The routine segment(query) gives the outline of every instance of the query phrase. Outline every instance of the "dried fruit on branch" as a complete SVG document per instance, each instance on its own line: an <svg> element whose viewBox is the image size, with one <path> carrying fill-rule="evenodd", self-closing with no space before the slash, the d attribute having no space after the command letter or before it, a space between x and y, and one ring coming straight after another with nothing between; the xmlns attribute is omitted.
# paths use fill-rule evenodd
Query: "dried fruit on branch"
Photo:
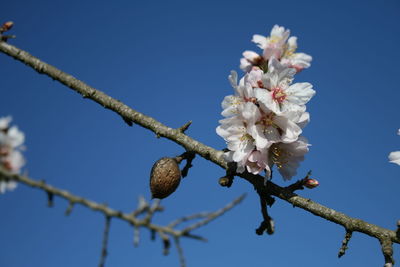
<svg viewBox="0 0 400 267"><path fill-rule="evenodd" d="M181 172L179 166L175 158L164 157L157 161L153 166L151 171L150 180L150 187L153 198L157 198L162 199L167 197L175 191L179 185L181 178Z"/></svg>

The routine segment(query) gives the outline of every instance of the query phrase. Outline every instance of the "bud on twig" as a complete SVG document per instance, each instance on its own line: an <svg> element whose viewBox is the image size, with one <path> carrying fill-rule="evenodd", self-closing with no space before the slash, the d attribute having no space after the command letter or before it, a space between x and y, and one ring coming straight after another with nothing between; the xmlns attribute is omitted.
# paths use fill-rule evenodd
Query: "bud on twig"
<svg viewBox="0 0 400 267"><path fill-rule="evenodd" d="M304 186L310 189L312 189L318 186L319 186L319 182L315 179L307 178L304 182Z"/></svg>
<svg viewBox="0 0 400 267"><path fill-rule="evenodd" d="M230 186L232 183L232 179L228 178L230 177L225 176L223 178L222 176L219 180L219 184L224 187L230 187Z"/></svg>
<svg viewBox="0 0 400 267"><path fill-rule="evenodd" d="M177 162L174 158L164 157L157 161L153 166L151 171L150 182L150 187L153 198L157 198L162 199L167 197L175 191L179 185L181 178L181 172L179 166Z"/></svg>
<svg viewBox="0 0 400 267"><path fill-rule="evenodd" d="M9 30L13 27L14 23L11 21L7 21L9 22L5 22L0 28L0 34Z"/></svg>
<svg viewBox="0 0 400 267"><path fill-rule="evenodd" d="M13 27L14 23L11 21L7 21L9 22L5 22L2 27L6 30L4 31L7 31L11 29Z"/></svg>

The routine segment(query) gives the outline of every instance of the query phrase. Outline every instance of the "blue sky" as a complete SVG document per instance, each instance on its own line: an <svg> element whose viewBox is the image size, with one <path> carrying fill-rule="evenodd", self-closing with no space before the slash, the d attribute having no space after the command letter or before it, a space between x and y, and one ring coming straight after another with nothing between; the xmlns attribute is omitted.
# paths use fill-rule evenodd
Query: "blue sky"
<svg viewBox="0 0 400 267"><path fill-rule="evenodd" d="M400 149L400 137L395 134L400 126L399 114L400 30L400 3L394 0L382 1L251 1L116 1L15 1L2 2L0 17L2 21L13 20L16 26L11 33L18 36L11 43L50 63L146 114L172 127L179 127L189 120L194 121L187 134L210 146L221 149L226 145L215 132L221 112L220 104L224 96L233 93L227 78L231 69L239 71L239 60L243 51L257 49L250 41L253 33L267 35L274 24L285 26L298 38L299 51L313 55L312 66L295 77L297 82L311 82L317 93L308 105L312 120L303 132L313 146L299 170L300 179L311 169L321 185L317 189L304 191L299 194L352 216L393 230L399 217L400 166L388 163L388 152ZM5 55L0 54L1 98L0 116L12 114L15 123L26 133L26 169L30 176L94 200L128 212L136 207L138 195L150 198L148 183L151 166L158 158L182 154L182 148L167 140L155 138L154 134L137 126L128 127L118 116ZM171 197L162 201L167 210L155 218L155 222L164 224L177 217L207 210L216 210L244 192L249 194L242 204L221 218L196 232L209 238L208 244L187 239L182 242L189 267L206 266L383 266L383 260L378 241L356 233L350 242L347 254L339 260L336 256L344 235L342 228L278 200L270 212L277 224L274 236L256 236L254 231L261 221L257 197L251 186L238 178L230 189L219 187L218 178L223 175L223 170L201 158L196 158L189 175ZM53 208L46 208L46 194L22 185L15 191L0 196L1 221L0 226L0 266L12 267L35 266L97 266L99 258L104 220L101 215L77 206L69 217L63 216L68 203L58 198ZM174 248L168 257L162 255L161 241L151 242L147 230L142 231L142 241L138 249L132 246L132 229L127 223L112 220L107 266L178 266L179 261ZM395 258L400 261L399 245L395 245ZM274 181L282 185L286 184L277 176Z"/></svg>

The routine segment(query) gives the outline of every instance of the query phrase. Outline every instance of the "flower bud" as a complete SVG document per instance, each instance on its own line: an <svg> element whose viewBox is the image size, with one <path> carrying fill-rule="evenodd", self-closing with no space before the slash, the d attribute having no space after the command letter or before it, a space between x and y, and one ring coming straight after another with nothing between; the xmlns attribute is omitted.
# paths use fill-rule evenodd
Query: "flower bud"
<svg viewBox="0 0 400 267"><path fill-rule="evenodd" d="M13 27L14 23L11 21L7 21L9 22L5 22L2 26L4 32L9 30Z"/></svg>
<svg viewBox="0 0 400 267"><path fill-rule="evenodd" d="M225 177L221 177L219 180L219 184L224 187L227 187L229 185L230 179L228 177L224 176Z"/></svg>
<svg viewBox="0 0 400 267"><path fill-rule="evenodd" d="M151 171L150 180L150 187L153 198L157 198L162 199L167 197L175 191L179 185L181 178L181 172L179 166L177 162L174 158L164 157L157 161L153 166Z"/></svg>
<svg viewBox="0 0 400 267"><path fill-rule="evenodd" d="M319 182L315 179L308 178L304 181L303 185L308 188L311 189L312 189L318 186L319 184Z"/></svg>

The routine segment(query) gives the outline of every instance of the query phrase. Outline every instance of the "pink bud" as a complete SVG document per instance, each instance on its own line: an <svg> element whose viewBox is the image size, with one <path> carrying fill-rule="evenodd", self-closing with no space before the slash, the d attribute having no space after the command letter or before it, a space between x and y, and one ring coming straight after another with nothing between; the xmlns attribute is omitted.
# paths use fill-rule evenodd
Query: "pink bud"
<svg viewBox="0 0 400 267"><path fill-rule="evenodd" d="M313 179L309 178L304 181L304 186L310 189L312 189L318 186L319 184L319 182L315 179Z"/></svg>
<svg viewBox="0 0 400 267"><path fill-rule="evenodd" d="M13 27L14 23L11 21L7 21L9 22L5 22L2 26L2 28L5 30L3 31L7 31L9 30Z"/></svg>

